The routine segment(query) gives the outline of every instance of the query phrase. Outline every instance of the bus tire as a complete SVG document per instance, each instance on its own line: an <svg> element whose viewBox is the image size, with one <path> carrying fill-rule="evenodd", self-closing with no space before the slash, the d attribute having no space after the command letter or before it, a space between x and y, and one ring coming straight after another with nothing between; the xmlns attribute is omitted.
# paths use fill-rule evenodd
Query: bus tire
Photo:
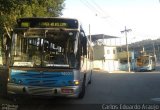
<svg viewBox="0 0 160 110"><path fill-rule="evenodd" d="M85 85L86 79L85 81L85 76L83 80L81 92L79 94L78 99L82 99L84 97L85 93L85 89L86 89Z"/></svg>
<svg viewBox="0 0 160 110"><path fill-rule="evenodd" d="M91 84L92 83L91 78L88 83L89 84Z"/></svg>
<svg viewBox="0 0 160 110"><path fill-rule="evenodd" d="M90 78L88 84L91 84L92 82L92 70L91 73Z"/></svg>

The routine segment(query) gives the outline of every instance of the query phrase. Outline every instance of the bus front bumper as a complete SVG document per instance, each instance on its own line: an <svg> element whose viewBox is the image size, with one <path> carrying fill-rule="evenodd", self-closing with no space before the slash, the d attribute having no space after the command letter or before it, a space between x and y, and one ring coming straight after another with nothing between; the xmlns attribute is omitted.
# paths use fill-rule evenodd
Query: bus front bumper
<svg viewBox="0 0 160 110"><path fill-rule="evenodd" d="M33 86L29 86L19 85L11 83L8 83L7 86L7 91L8 95L23 95L38 96L48 96L50 97L54 96L52 97L57 96L68 97L73 98L77 98L80 92L80 87L78 86L74 86L58 87L45 87Z"/></svg>

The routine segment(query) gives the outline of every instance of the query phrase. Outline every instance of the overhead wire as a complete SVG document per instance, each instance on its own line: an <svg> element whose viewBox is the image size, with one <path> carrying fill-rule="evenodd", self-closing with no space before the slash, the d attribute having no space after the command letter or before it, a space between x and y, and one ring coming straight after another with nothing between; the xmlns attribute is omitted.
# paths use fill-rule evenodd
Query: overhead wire
<svg viewBox="0 0 160 110"><path fill-rule="evenodd" d="M113 23L117 25L117 24L122 25L122 23L121 23L116 20L105 11L103 10L105 9L101 8L101 6L96 3L95 0L88 0L90 1L86 0L79 0L92 11L96 14L95 15L103 19L108 22L109 20L108 18L110 18L110 20L112 20Z"/></svg>
<svg viewBox="0 0 160 110"><path fill-rule="evenodd" d="M106 18L110 17L108 13L105 13L107 12L103 10L100 5L99 5L93 0L92 1L92 3L101 11L103 18L105 17ZM103 15L104 15L104 16L103 17Z"/></svg>
<svg viewBox="0 0 160 110"><path fill-rule="evenodd" d="M119 22L111 16L105 11L104 10L100 5L95 2L95 0L79 0L92 11L96 14L96 16L101 18L105 21L106 21L108 25L110 25L111 28L115 28L117 31L118 32L120 33L119 28L116 27L123 26L123 24Z"/></svg>
<svg viewBox="0 0 160 110"><path fill-rule="evenodd" d="M83 4L93 12L96 16L100 14L102 12L99 10L92 4L88 1L86 0L80 0Z"/></svg>
<svg viewBox="0 0 160 110"><path fill-rule="evenodd" d="M106 12L107 11L103 9L96 1L97 0L79 0L92 11L96 14L96 16L101 18L106 21L110 26L111 24L111 27L115 28L120 35L120 28L126 27L125 26L124 22L119 21L119 19L117 19L114 17L110 15ZM159 2L160 4L160 0L158 0Z"/></svg>

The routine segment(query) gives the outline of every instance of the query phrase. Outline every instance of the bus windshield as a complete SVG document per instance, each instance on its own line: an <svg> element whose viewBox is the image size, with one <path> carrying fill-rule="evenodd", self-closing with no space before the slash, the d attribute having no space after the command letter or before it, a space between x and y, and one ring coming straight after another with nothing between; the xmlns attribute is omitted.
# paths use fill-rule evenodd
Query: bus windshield
<svg viewBox="0 0 160 110"><path fill-rule="evenodd" d="M24 32L20 31L13 34L12 44L11 49L11 66L28 67L50 67L69 68L75 68L77 65L76 61L77 45L78 45L77 40L78 31L50 30L45 31L40 29L36 29L38 30L31 30Z"/></svg>
<svg viewBox="0 0 160 110"><path fill-rule="evenodd" d="M137 65L140 66L148 66L149 62L149 56L141 56L141 57L137 59Z"/></svg>

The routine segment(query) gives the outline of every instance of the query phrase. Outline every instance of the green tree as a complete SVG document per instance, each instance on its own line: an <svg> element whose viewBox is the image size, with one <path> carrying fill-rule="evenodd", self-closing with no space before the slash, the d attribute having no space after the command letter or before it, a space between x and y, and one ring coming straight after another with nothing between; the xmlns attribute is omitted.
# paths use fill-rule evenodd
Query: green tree
<svg viewBox="0 0 160 110"><path fill-rule="evenodd" d="M3 54L5 52L3 51L5 46L4 47L5 41L1 39L5 38L3 36L11 38L11 34L13 27L16 23L16 19L18 18L25 17L57 17L62 15L62 11L65 5L64 6L64 1L66 0L0 0L0 42L2 42L0 46L0 52L2 47Z"/></svg>
<svg viewBox="0 0 160 110"><path fill-rule="evenodd" d="M65 5L64 4L64 0L0 0L0 34L4 33L4 32L8 34L9 35L12 30L12 29L16 22L16 19L22 17L55 17L60 16L62 15L62 11Z"/></svg>

